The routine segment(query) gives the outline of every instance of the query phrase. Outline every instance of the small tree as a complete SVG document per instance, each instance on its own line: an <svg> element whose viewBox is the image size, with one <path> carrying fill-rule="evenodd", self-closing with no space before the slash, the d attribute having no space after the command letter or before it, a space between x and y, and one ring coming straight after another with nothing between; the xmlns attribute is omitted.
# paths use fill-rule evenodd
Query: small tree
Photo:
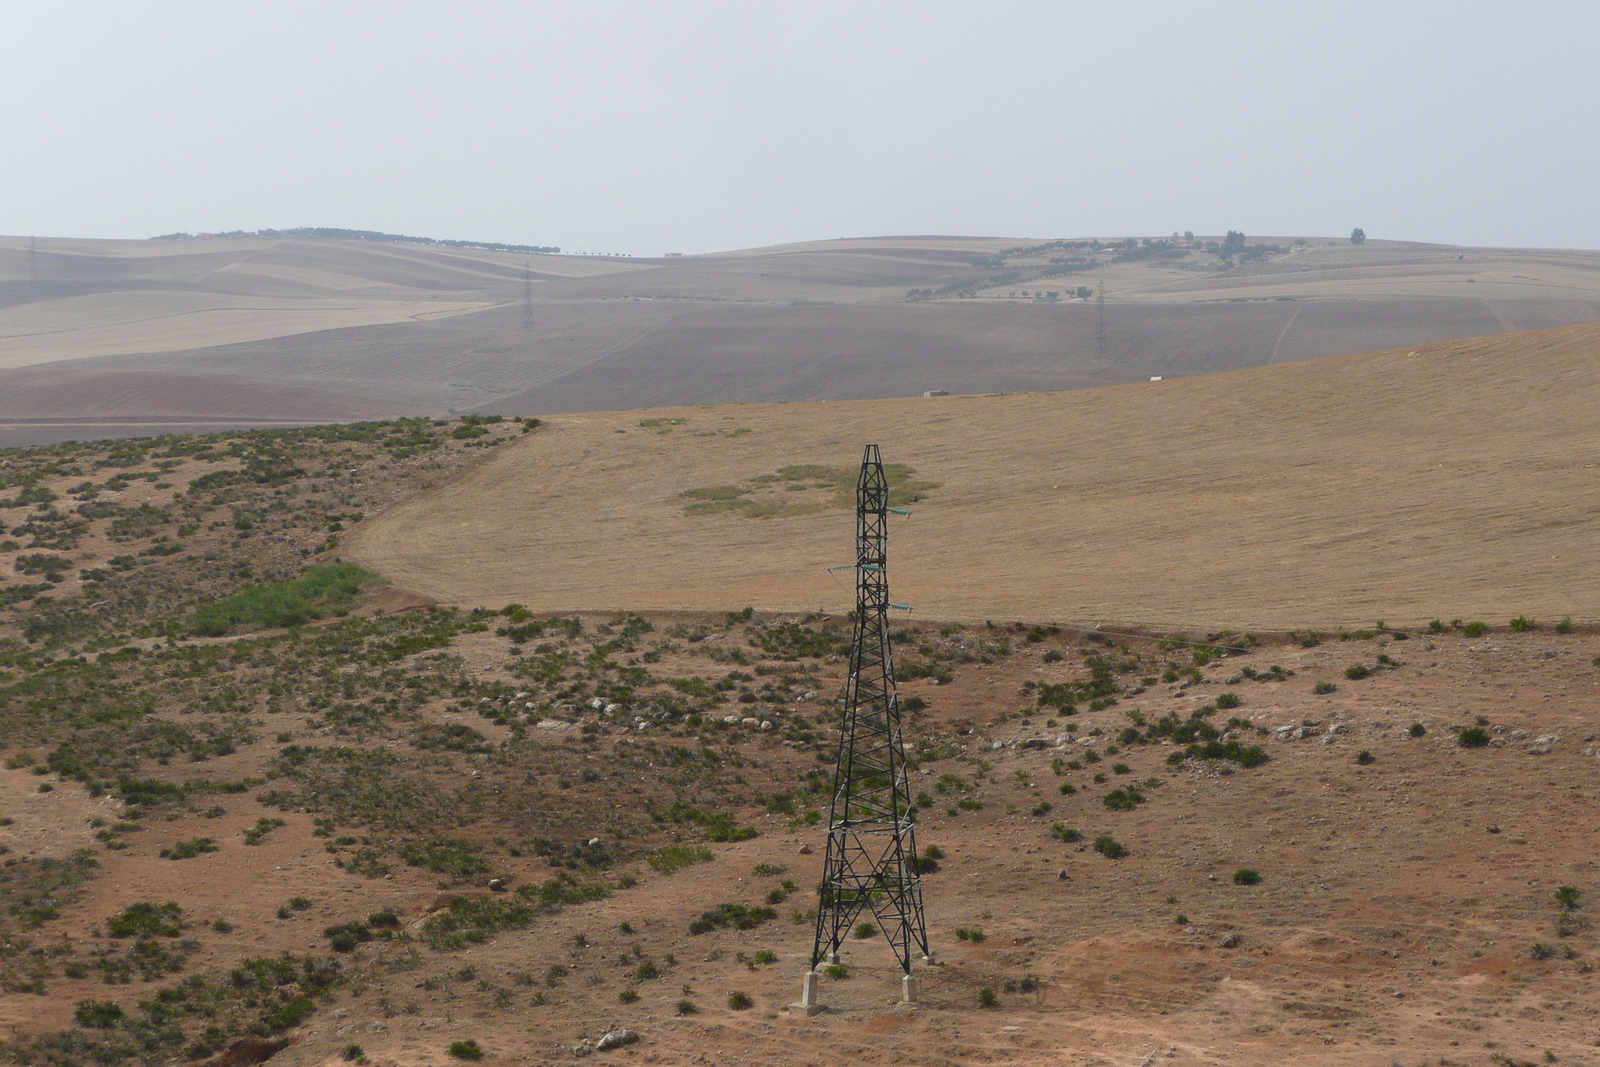
<svg viewBox="0 0 1600 1067"><path fill-rule="evenodd" d="M1350 242L1357 245L1364 244L1366 237L1364 230L1360 227L1356 227L1351 231L1350 238Z"/></svg>

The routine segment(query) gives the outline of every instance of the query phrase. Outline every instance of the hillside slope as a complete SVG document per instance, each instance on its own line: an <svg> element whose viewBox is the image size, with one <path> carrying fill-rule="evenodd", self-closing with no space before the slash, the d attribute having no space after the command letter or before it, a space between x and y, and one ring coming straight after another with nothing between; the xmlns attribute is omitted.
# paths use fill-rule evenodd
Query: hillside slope
<svg viewBox="0 0 1600 1067"><path fill-rule="evenodd" d="M518 415L708 402L833 400L918 395L930 388L976 392L1071 388L1176 376L1600 319L1600 254L1580 251L1464 249L1372 241L1365 244L1261 238L1281 252L1226 261L1200 241L1128 247L993 238L892 237L823 241L708 255L645 259L516 253L278 234L139 241L0 240L0 443L16 443L128 433L125 423L184 426L234 413L263 423L483 410ZM1104 284L1105 304L1073 296ZM524 326L524 288L532 289L532 325Z"/></svg>
<svg viewBox="0 0 1600 1067"><path fill-rule="evenodd" d="M1582 326L1282 365L1190 379L1057 393L778 405L731 405L558 416L466 477L410 499L363 526L352 554L411 590L452 602L524 603L536 609L623 608L845 609L852 594L826 568L850 560L852 522L841 497L801 481L748 481L797 463L851 469L864 441L880 442L886 460L911 465L917 480L939 483L891 533L893 590L924 618L1144 622L1167 626L1284 628L1474 616L1600 617L1600 577L1590 547L1600 507L1600 444L1592 429L1600 401L1600 327Z"/></svg>

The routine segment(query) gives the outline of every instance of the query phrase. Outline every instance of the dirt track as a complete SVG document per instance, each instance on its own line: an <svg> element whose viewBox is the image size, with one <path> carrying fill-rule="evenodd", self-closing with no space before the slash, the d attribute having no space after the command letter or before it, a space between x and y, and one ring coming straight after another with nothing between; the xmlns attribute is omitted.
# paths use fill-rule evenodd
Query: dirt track
<svg viewBox="0 0 1600 1067"><path fill-rule="evenodd" d="M1600 444L1593 432L1600 399L1600 328L1586 325L1183 379L1062 393L783 405L732 405L559 416L473 473L401 503L364 525L349 551L403 586L446 602L524 603L537 610L626 609L845 609L851 590L826 570L849 559L851 515L837 508L777 519L685 514L681 491L738 482L797 462L852 466L866 440L941 486L890 534L894 593L924 618L1133 622L1198 628L1279 629L1479 617L1502 624L1510 617L1600 619L1600 576L1591 547L1600 504ZM679 426L640 427L644 418L685 419Z"/></svg>

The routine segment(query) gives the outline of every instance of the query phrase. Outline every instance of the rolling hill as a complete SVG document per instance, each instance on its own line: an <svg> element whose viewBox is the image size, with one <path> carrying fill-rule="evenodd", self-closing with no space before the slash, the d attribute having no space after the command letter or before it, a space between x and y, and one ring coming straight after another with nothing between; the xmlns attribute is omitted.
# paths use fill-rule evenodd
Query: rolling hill
<svg viewBox="0 0 1600 1067"><path fill-rule="evenodd" d="M936 387L960 393L1061 389L1177 376L1600 319L1600 253L1264 239L1280 253L1224 260L1201 241L1133 246L947 237L853 239L661 259L519 254L478 248L278 235L117 241L0 238L0 444L145 433L167 426L276 424L474 410L529 414L710 402L834 400L918 395ZM1105 305L1072 295L1104 282ZM524 285L532 289L532 329L523 329Z"/></svg>
<svg viewBox="0 0 1600 1067"><path fill-rule="evenodd" d="M1325 627L1471 616L1600 617L1600 578L1587 547L1600 512L1600 453L1592 423L1600 404L1600 326L1578 326L1249 369L1187 379L1062 392L762 405L719 405L556 416L470 474L403 501L363 525L351 553L407 588L449 602L522 603L538 611L596 608L715 610L749 602L761 610L844 610L852 591L826 568L849 561L851 518L831 479L849 476L867 440L930 484L891 536L894 591L923 617L962 620L1080 620L1214 629Z"/></svg>

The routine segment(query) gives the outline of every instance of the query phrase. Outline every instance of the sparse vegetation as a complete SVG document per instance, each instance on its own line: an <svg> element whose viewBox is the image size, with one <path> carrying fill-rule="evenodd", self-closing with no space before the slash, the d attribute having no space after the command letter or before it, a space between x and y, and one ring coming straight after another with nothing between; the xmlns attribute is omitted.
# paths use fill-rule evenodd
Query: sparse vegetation
<svg viewBox="0 0 1600 1067"><path fill-rule="evenodd" d="M1489 732L1481 726L1473 726L1462 729L1457 736L1457 743L1464 748L1479 748L1487 746L1491 739Z"/></svg>
<svg viewBox="0 0 1600 1067"><path fill-rule="evenodd" d="M1235 885L1246 886L1252 886L1258 884L1262 881L1262 876L1256 869L1244 867L1237 870L1233 875L1232 880Z"/></svg>

